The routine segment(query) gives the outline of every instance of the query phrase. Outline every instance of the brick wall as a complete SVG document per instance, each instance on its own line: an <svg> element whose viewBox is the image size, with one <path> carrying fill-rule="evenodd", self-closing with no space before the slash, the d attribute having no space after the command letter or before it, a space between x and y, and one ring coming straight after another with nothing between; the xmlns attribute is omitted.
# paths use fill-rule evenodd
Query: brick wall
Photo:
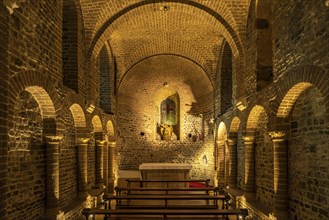
<svg viewBox="0 0 329 220"><path fill-rule="evenodd" d="M328 24L328 7L325 6L323 1L300 1L289 0L285 1L275 1L273 5L273 32L274 60L275 66L274 70L276 79L281 76L292 67L300 65L311 64L317 65L327 70L329 69L328 53L329 37L328 28L326 24Z"/></svg>
<svg viewBox="0 0 329 220"><path fill-rule="evenodd" d="M60 185L60 205L63 207L70 204L76 199L78 190L77 169L77 149L75 145L75 133L74 122L72 116L67 112L63 112L62 115L64 119L65 127L64 137L61 143L60 148L60 162L59 160L60 168L60 175L59 179Z"/></svg>
<svg viewBox="0 0 329 220"><path fill-rule="evenodd" d="M7 219L13 219L18 218L23 219L27 216L38 219L42 218L44 214L46 202L46 159L45 148L42 144L43 118L42 118L41 111L37 102L30 93L23 91L20 95L19 99L17 100L13 125L9 131L10 139L9 143L8 164L8 198L7 210L8 214Z"/></svg>
<svg viewBox="0 0 329 220"><path fill-rule="evenodd" d="M61 17L62 5L61 1L52 2L32 1L28 1L21 4L20 8L16 9L9 19L9 48L10 52L9 59L10 63L9 68L9 75L12 76L19 73L23 73L29 70L37 71L40 74L47 74L48 76L60 81L62 80L62 62L61 43L62 39L61 22Z"/></svg>
<svg viewBox="0 0 329 220"><path fill-rule="evenodd" d="M113 84L111 83L113 79L112 74L113 76L113 72L110 66L111 60L110 62L109 55L110 51L108 51L106 45L104 45L101 51L99 56L100 62L100 106L103 110L104 112L109 113L111 112L111 96L113 93Z"/></svg>
<svg viewBox="0 0 329 220"><path fill-rule="evenodd" d="M257 200L268 207L273 207L273 199L274 195L273 188L274 188L273 183L273 172L274 174L273 165L273 145L270 137L268 134L268 129L267 125L268 123L268 119L265 113L262 113L259 118L259 121L257 127L257 132L255 138L255 186L256 196Z"/></svg>
<svg viewBox="0 0 329 220"><path fill-rule="evenodd" d="M6 175L7 167L7 154L8 146L7 148L8 136L7 120L8 112L8 107L7 103L8 99L8 76L9 75L5 74L8 70L8 25L7 21L9 14L4 6L0 3L0 67L1 71L0 84L0 141L0 151L4 152L0 154L0 194L1 198L0 205L0 218L1 220L6 218L6 212L7 190Z"/></svg>
<svg viewBox="0 0 329 220"><path fill-rule="evenodd" d="M62 28L63 32L62 43L63 73L63 83L69 88L79 93L78 82L79 84L78 72L79 74L78 67L79 63L78 58L78 46L79 48L78 39L78 13L77 8L73 0L69 0L67 1L63 1L63 15Z"/></svg>
<svg viewBox="0 0 329 220"><path fill-rule="evenodd" d="M289 142L290 143L289 150L289 202L291 218L298 219L327 219L329 216L328 208L329 204L328 163L329 157L327 140L328 136L327 119L324 117L325 113L325 108L322 96L317 89L314 88L302 93L293 110L291 120L291 132Z"/></svg>

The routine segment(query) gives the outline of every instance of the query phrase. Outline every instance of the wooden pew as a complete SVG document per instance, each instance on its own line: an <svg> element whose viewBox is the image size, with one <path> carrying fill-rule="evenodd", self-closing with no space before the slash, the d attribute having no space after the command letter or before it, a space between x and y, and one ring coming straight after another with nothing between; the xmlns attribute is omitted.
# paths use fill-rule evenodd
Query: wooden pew
<svg viewBox="0 0 329 220"><path fill-rule="evenodd" d="M245 219L248 214L248 209L232 209L228 210L208 209L179 209L181 210L173 209L157 209L153 210L145 209L94 209L85 208L82 212L86 219L87 220L89 219L89 216L101 215L105 215L105 219L115 219L119 218L130 219L138 219L136 218L144 219L148 218L155 219L168 219L173 218L178 220L179 216L183 219L228 219L228 216L236 216L238 220Z"/></svg>
<svg viewBox="0 0 329 220"><path fill-rule="evenodd" d="M210 192L213 192L213 195L218 195L219 189L218 187L214 187L194 188L183 188L179 187L175 188L171 188L163 187L165 188L160 187L154 188L138 188L118 187L114 187L117 196L123 195L124 193L122 192L126 192L127 195L131 195L150 194L155 195L156 192L162 192L158 194L160 195L167 194L182 194L197 193L202 192L206 195L210 195Z"/></svg>
<svg viewBox="0 0 329 220"><path fill-rule="evenodd" d="M149 195L127 195L123 196L123 195L119 196L105 195L103 197L105 204L105 208L110 210L110 206L111 200L115 200L116 202L116 208L120 208L120 206L124 207L128 207L129 205L132 209L135 206L131 205L131 201L142 200L147 201L156 201L156 200L160 201L164 201L164 205L156 206L153 207L158 208L162 208L166 209L174 206L168 206L168 201L176 200L181 201L189 201L193 200L197 201L206 201L208 206L209 205L209 201L213 201L213 207L211 208L220 208L219 205L218 200L222 200L222 205L221 209L228 209L228 200L231 198L227 195L216 195L210 196L212 195L196 194L192 194L186 195L188 194L180 195L179 194L173 195L169 194L157 195L147 194ZM181 208L186 207L193 207L193 205L185 205ZM140 206L146 208L151 208L151 206L144 205L146 206ZM122 201L126 201L126 203L122 203ZM179 209L179 205L177 205L178 207Z"/></svg>
<svg viewBox="0 0 329 220"><path fill-rule="evenodd" d="M204 183L205 185L205 187L209 187L210 179L205 179L187 180L152 180L142 180L130 179L126 179L127 183L127 188L129 188L131 187L131 183L139 183L141 189L142 188L143 188L145 184L143 183L166 183L166 187L168 188L170 183L184 183L188 184L190 182L195 182Z"/></svg>

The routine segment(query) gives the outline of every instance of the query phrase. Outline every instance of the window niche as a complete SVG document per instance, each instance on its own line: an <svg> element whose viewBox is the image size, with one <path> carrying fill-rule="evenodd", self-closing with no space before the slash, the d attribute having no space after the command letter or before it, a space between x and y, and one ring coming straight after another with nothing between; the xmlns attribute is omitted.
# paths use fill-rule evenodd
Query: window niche
<svg viewBox="0 0 329 220"><path fill-rule="evenodd" d="M160 89L156 97L155 115L156 119L156 139L159 140L168 141L179 140L180 138L179 115L180 117L179 100L179 96L177 92L169 88L165 87L166 88Z"/></svg>

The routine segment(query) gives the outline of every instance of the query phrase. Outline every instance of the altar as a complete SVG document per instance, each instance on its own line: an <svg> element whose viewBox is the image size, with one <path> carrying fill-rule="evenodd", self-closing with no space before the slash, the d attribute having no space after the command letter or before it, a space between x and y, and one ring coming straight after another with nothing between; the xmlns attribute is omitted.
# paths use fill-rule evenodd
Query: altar
<svg viewBox="0 0 329 220"><path fill-rule="evenodd" d="M192 166L191 164L181 163L144 163L140 165L139 166L139 171L140 169L142 175L142 179L147 180L188 180L189 178L189 171L191 170ZM181 184L175 183L170 184L173 186L181 185L183 184L179 183ZM159 184L156 185L159 186Z"/></svg>

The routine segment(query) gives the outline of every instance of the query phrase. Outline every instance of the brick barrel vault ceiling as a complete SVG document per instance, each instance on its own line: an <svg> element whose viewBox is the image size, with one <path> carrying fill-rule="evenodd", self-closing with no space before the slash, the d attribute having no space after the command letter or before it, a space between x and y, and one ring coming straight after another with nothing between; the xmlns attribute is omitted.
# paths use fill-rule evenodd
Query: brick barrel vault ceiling
<svg viewBox="0 0 329 220"><path fill-rule="evenodd" d="M167 12L155 10L154 5L148 5L132 11L122 16L113 23L104 33L104 34L109 41L112 48L113 53L116 58L118 70L118 78L136 63L145 58L157 54L175 54L183 56L193 60L202 66L210 76L214 75L218 60L219 51L221 47L222 39L222 33L217 21L213 19L209 21L209 15L200 16L196 11L194 15L185 13L184 10L174 8L178 5L169 5L170 9Z"/></svg>
<svg viewBox="0 0 329 220"><path fill-rule="evenodd" d="M184 4L180 4L169 2L165 4L169 7L169 11L163 11L159 9L164 4L148 4L131 10L121 16L112 22L110 26L105 30L97 42L95 48L96 51L103 46L104 42L108 41L112 48L113 53L116 58L118 71L118 80L133 65L143 59L158 54L175 54L186 57L198 63L207 73L214 82L216 71L223 36L226 37L228 42L231 42L232 51L238 53L233 41L225 27L215 18L206 12L195 7Z"/></svg>
<svg viewBox="0 0 329 220"><path fill-rule="evenodd" d="M247 12L250 0L196 0L192 1L188 0L165 0L167 1L159 0L99 0L78 0L80 1L87 38L90 42L97 32L102 26L107 21L111 18L117 16L119 12L130 7L135 7L136 5L147 4L146 2L156 2L161 3L174 2L178 2L191 5L202 5L217 13L224 18L234 30L234 31L243 36L248 12Z"/></svg>
<svg viewBox="0 0 329 220"><path fill-rule="evenodd" d="M158 55L143 60L132 67L125 75L119 85L118 92L119 97L122 95L126 97L135 98L140 98L140 95L146 92L149 94L155 94L167 82L170 86L176 90L182 95L188 90L192 90L195 99L206 96L212 97L213 86L208 76L200 66L192 61L180 56L170 55Z"/></svg>

